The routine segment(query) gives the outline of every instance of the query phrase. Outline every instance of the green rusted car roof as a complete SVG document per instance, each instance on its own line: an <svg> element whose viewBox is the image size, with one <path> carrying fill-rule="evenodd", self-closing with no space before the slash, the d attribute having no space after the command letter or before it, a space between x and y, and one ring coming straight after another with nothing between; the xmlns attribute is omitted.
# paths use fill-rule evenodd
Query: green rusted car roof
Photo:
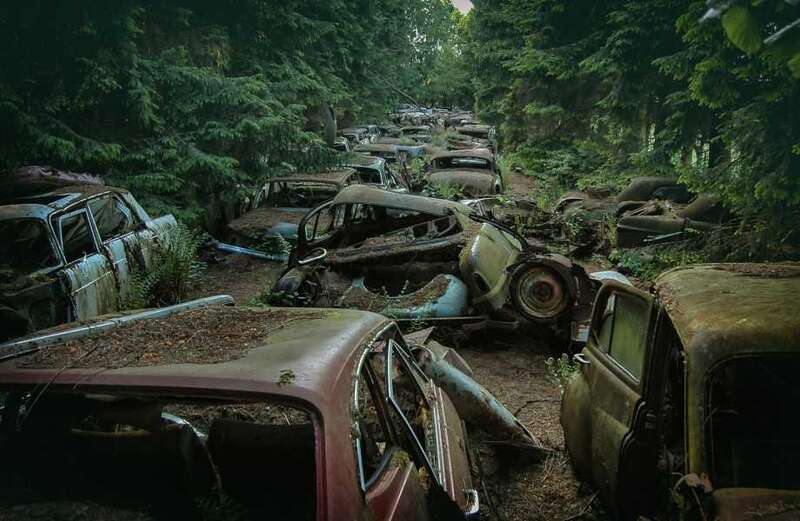
<svg viewBox="0 0 800 521"><path fill-rule="evenodd" d="M661 275L656 282L657 291L662 303L666 308L690 358L700 356L709 363L734 353L739 354L748 352L794 350L800 349L800 315L797 311L796 304L800 290L800 263L772 264L709 264L673 269Z"/></svg>

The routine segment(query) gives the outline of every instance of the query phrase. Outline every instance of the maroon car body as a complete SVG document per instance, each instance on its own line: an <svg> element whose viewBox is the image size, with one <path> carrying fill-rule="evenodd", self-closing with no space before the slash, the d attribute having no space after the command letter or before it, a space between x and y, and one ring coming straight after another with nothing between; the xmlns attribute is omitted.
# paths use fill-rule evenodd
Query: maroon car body
<svg viewBox="0 0 800 521"><path fill-rule="evenodd" d="M160 403L171 400L193 400L282 404L307 413L313 422L316 495L313 503L313 520L405 520L462 518L477 514L477 496L472 488L464 425L448 397L421 372L396 325L381 315L351 310L265 309L213 306L181 311L147 326L147 331L158 329L165 345L150 345L147 359L164 354L174 344L182 345L180 331L170 331L170 325L184 319L201 324L210 317L227 327L240 323L245 327L255 327L264 332L234 359L162 364L129 364L119 367L89 367L91 358L80 357L74 362L46 362L53 352L77 349L69 340L69 327L45 334L47 346L30 338L0 346L0 386L0 453L17 423L15 407L26 412L51 395L79 395L82 400L121 395ZM408 418L408 404L398 405L408 388L417 396L420 414ZM107 349L102 335L123 331L130 323L92 334L91 339L101 338L101 349ZM382 454L367 453L376 428L386 433L384 442L370 445ZM263 468L265 488L270 475L281 479L283 468ZM371 412L377 412L376 424L364 425ZM32 347L41 350L24 356L18 354ZM275 509L271 514L284 519L285 513ZM373 398L370 412L362 405ZM6 505L0 499L0 519ZM44 387L46 392L29 402ZM205 312L208 316L185 315ZM19 356L8 355L14 349Z"/></svg>

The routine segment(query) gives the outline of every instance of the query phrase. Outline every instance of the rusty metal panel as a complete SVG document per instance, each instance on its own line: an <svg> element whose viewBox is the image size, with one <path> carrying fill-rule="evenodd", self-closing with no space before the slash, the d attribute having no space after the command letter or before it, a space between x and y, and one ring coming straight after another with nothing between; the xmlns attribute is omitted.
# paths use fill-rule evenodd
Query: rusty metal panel
<svg viewBox="0 0 800 521"><path fill-rule="evenodd" d="M84 320L118 310L118 291L111 263L105 255L99 254L93 254L65 268L64 272L69 281L70 289L70 299L73 305L73 320Z"/></svg>

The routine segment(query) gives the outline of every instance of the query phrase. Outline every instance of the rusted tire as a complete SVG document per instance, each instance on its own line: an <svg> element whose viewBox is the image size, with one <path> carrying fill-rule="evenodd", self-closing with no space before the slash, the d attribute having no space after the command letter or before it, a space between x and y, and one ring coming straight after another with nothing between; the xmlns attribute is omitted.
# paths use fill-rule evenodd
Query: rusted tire
<svg viewBox="0 0 800 521"><path fill-rule="evenodd" d="M572 307L574 300L574 292L569 283L559 271L545 264L539 263L527 263L520 266L512 276L510 290L512 302L516 310L529 320L540 322L550 322L556 320Z"/></svg>
<svg viewBox="0 0 800 521"><path fill-rule="evenodd" d="M312 271L295 268L285 273L276 283L272 291L272 304L288 306L308 306L314 303L319 294L320 286L316 276Z"/></svg>

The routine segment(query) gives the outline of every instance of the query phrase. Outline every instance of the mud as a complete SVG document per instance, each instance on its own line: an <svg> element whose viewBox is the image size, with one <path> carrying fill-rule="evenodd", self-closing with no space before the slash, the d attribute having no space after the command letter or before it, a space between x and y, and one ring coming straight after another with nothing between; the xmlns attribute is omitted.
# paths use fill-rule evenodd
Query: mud
<svg viewBox="0 0 800 521"><path fill-rule="evenodd" d="M19 362L22 368L101 368L144 367L174 364L210 364L227 362L243 357L248 350L262 345L271 333L287 321L289 315L283 310L219 307L213 307L189 311L163 318L129 323L99 335L45 349ZM302 317L308 320L320 317L319 313L309 312Z"/></svg>

